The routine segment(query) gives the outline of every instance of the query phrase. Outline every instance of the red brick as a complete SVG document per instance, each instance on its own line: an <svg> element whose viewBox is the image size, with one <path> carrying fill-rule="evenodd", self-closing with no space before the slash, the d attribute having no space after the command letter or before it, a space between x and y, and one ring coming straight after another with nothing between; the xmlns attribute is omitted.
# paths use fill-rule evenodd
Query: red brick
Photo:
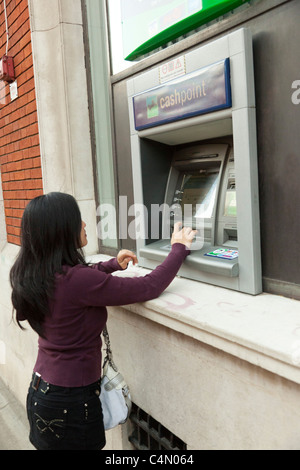
<svg viewBox="0 0 300 470"><path fill-rule="evenodd" d="M32 169L31 172L31 178L36 179L42 179L42 172L41 168L35 168L37 169Z"/></svg>
<svg viewBox="0 0 300 470"><path fill-rule="evenodd" d="M36 168L41 167L41 161L40 157L36 157L38 158L34 158L33 161L33 167Z"/></svg>
<svg viewBox="0 0 300 470"><path fill-rule="evenodd" d="M28 158L27 159L23 159L21 162L22 169L26 170L31 168L33 167L33 163L32 159Z"/></svg>
<svg viewBox="0 0 300 470"><path fill-rule="evenodd" d="M11 235L9 232L7 235L7 239L8 243L14 244L16 245L20 245L20 237L18 236Z"/></svg>
<svg viewBox="0 0 300 470"><path fill-rule="evenodd" d="M38 189L36 190L32 190L26 191L27 199L32 199L39 196L43 194L43 193L42 189Z"/></svg>

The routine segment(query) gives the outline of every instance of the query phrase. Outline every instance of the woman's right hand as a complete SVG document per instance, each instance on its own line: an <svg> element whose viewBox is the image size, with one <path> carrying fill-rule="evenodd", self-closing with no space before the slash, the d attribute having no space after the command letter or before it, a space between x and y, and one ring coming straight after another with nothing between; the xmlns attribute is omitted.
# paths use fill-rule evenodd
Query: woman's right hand
<svg viewBox="0 0 300 470"><path fill-rule="evenodd" d="M171 245L175 244L176 243L180 243L184 245L190 250L192 242L196 235L197 231L198 230L193 230L189 227L185 227L181 228L182 224L181 222L177 222L174 226L174 229L171 240Z"/></svg>

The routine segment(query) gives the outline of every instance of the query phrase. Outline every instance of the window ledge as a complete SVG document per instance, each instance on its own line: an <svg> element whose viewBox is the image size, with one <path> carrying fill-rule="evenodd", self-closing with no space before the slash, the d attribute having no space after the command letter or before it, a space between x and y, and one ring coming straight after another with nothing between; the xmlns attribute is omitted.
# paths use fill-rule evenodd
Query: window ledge
<svg viewBox="0 0 300 470"><path fill-rule="evenodd" d="M265 293L257 296L252 296L198 282L176 277L169 287L159 298L143 303L123 306L128 310L230 354L287 379L300 384L300 324L299 301ZM120 276L140 276L146 274L150 271L139 267L129 267L126 271L114 273ZM92 263L110 259L106 256L98 255L88 258Z"/></svg>

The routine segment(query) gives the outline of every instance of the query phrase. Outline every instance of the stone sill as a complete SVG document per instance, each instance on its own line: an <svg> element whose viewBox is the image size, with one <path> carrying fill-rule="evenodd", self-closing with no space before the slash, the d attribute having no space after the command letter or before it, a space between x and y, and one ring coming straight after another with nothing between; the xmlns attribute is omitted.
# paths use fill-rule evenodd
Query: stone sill
<svg viewBox="0 0 300 470"><path fill-rule="evenodd" d="M169 287L159 298L143 303L128 305L122 307L127 310L156 322L250 363L294 382L300 384L300 322L299 301L265 293L257 296L252 296L198 282L176 277ZM120 276L140 276L148 274L149 270L136 266L114 274ZM104 255L95 255L88 258L90 262L104 261L110 258Z"/></svg>

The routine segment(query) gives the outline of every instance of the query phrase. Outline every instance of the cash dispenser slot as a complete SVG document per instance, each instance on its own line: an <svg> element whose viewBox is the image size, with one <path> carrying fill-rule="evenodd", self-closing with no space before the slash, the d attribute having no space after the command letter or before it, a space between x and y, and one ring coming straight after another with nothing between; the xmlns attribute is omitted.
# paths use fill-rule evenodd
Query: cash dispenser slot
<svg viewBox="0 0 300 470"><path fill-rule="evenodd" d="M238 242L236 218L236 203L235 180L234 159L231 146L227 144L202 144L194 146L183 148L174 152L165 193L165 207L171 209L164 212L162 219L163 226L169 228L169 234L177 220L182 220L185 226L189 226L199 231L192 246L191 254L186 258L184 265L206 273L210 273L230 277L235 277L239 276L238 251ZM163 261L171 249L170 238L164 236L162 239L140 248L140 256L159 262ZM163 228L162 233L166 233Z"/></svg>

